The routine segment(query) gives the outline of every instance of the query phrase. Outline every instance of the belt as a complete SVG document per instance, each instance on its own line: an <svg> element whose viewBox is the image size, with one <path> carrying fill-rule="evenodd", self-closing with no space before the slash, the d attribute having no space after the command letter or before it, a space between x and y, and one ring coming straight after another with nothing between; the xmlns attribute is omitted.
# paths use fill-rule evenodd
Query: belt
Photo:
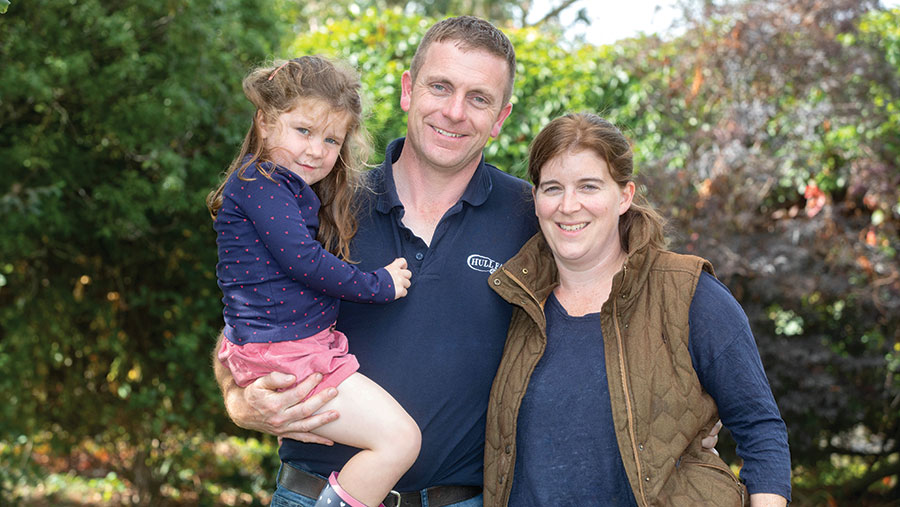
<svg viewBox="0 0 900 507"><path fill-rule="evenodd" d="M279 485L293 492L313 499L317 498L322 490L327 485L327 480L302 470L293 467L287 463L283 463L277 480ZM442 507L473 498L482 493L482 488L475 486L436 486L424 490L428 507ZM383 503L385 507L422 507L422 495L420 491L399 493L399 501L398 494L393 492L386 497Z"/></svg>

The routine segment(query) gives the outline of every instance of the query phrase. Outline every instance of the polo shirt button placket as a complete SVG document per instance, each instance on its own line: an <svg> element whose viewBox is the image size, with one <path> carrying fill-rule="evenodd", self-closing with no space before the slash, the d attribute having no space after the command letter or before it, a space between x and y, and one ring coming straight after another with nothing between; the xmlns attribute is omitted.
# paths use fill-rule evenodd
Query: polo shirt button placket
<svg viewBox="0 0 900 507"><path fill-rule="evenodd" d="M415 259L419 261L423 260L424 256L425 255L421 252L417 252L415 255Z"/></svg>

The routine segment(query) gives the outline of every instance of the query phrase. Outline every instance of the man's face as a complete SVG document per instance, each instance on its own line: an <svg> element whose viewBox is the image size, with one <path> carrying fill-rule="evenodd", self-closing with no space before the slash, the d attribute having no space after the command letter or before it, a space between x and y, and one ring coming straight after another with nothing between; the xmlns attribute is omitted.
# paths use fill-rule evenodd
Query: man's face
<svg viewBox="0 0 900 507"><path fill-rule="evenodd" d="M408 130L406 143L413 151L418 163L440 172L453 173L476 166L487 140L498 135L501 127L511 110L511 104L502 102L508 79L508 68L506 60L481 50L462 51L451 41L430 44L414 82L408 70L402 77L401 108L408 113Z"/></svg>

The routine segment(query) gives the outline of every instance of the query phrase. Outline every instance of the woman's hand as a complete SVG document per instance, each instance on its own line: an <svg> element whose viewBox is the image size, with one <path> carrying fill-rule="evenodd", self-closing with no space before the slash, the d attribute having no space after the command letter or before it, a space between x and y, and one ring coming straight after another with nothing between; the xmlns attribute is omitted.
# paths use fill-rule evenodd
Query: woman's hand
<svg viewBox="0 0 900 507"><path fill-rule="evenodd" d="M764 493L750 494L750 501L751 507L785 507L787 504L787 499L777 494Z"/></svg>

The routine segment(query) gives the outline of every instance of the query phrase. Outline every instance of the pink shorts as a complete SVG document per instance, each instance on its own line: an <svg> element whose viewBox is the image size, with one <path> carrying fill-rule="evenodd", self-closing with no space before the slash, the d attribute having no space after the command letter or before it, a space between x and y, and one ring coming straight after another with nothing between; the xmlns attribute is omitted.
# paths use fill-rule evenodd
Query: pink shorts
<svg viewBox="0 0 900 507"><path fill-rule="evenodd" d="M231 372L237 384L242 387L265 375L275 371L295 375L298 383L315 373L322 373L325 377L307 396L311 396L329 387L336 387L347 378L358 370L359 364L355 356L348 353L348 341L344 334L331 328L303 339L270 343L247 343L243 345L236 345L226 338L218 354L218 358Z"/></svg>

